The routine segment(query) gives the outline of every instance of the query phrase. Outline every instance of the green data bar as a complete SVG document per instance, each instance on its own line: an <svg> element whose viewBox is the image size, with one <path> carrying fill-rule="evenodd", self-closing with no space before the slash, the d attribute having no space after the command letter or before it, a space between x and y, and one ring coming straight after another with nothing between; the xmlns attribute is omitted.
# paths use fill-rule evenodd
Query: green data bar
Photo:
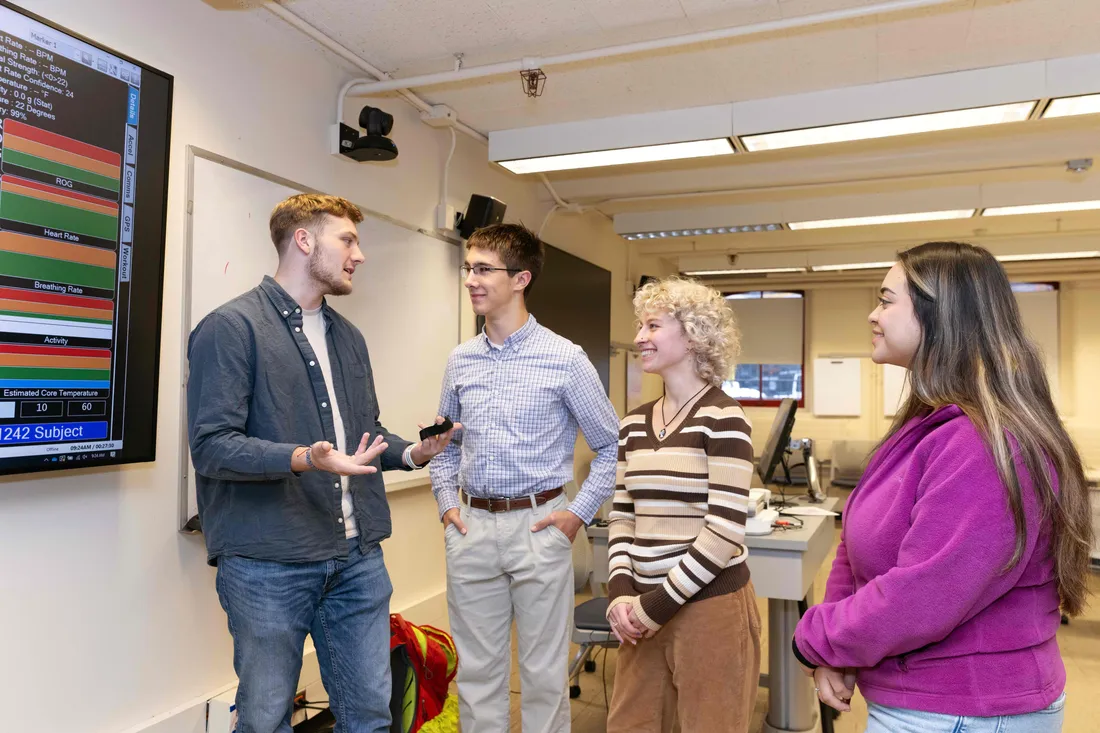
<svg viewBox="0 0 1100 733"><path fill-rule="evenodd" d="M66 315L50 314L16 311L11 311L0 309L0 316L22 317L52 320L55 321L60 320L77 322L109 326L113 325L113 319L95 319Z"/></svg>
<svg viewBox="0 0 1100 733"><path fill-rule="evenodd" d="M90 287L114 291L116 286L116 269L15 253L0 251L0 275L8 275L14 277Z"/></svg>
<svg viewBox="0 0 1100 733"><path fill-rule="evenodd" d="M38 380L91 381L110 381L110 370L74 369L59 369L39 367L0 367L0 380L7 379Z"/></svg>
<svg viewBox="0 0 1100 733"><path fill-rule="evenodd" d="M0 196L0 218L14 221L98 238L110 241L116 241L118 232L118 221L117 217L18 194L4 190Z"/></svg>
<svg viewBox="0 0 1100 733"><path fill-rule="evenodd" d="M115 192L119 191L120 183L118 179L60 163L19 151L3 148L3 162L38 171L52 176L69 179Z"/></svg>

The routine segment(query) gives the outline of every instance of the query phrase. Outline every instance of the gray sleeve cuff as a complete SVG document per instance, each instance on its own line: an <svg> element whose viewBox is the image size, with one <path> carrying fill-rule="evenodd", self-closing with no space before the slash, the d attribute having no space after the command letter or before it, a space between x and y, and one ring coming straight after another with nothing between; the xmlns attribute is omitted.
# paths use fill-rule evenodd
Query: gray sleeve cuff
<svg viewBox="0 0 1100 733"><path fill-rule="evenodd" d="M273 477L294 475L291 469L293 454L301 445L287 443L285 444L273 444L267 447L263 455L263 471L265 475Z"/></svg>

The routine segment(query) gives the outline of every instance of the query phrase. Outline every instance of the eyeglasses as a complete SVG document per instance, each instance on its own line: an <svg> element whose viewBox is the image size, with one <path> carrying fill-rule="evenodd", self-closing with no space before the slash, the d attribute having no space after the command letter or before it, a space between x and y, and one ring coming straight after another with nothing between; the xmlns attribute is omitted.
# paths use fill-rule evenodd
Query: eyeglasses
<svg viewBox="0 0 1100 733"><path fill-rule="evenodd" d="M468 277L471 272L478 277L484 277L495 271L503 271L513 274L521 272L524 270L499 267L494 267L480 264L478 265L464 265L460 267L463 277Z"/></svg>

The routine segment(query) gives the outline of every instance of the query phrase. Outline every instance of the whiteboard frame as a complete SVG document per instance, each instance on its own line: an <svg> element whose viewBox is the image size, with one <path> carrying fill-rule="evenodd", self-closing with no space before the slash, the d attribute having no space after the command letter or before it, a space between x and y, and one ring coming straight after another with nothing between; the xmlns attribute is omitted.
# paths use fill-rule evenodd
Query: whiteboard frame
<svg viewBox="0 0 1100 733"><path fill-rule="evenodd" d="M319 190L193 145L187 145L186 150L186 198L183 247L183 292L182 297L180 367L180 450L178 458L178 506L177 529L183 533L196 533L186 527L191 518L188 511L189 445L187 426L186 391L189 370L187 347L193 324L191 323L193 234L194 169L196 157L305 193L324 193ZM372 209L357 204L365 217L375 218L407 230L456 246L461 246L462 242L438 232L421 228ZM386 494L430 485L430 478L425 473L422 477L386 487ZM456 324L456 346L462 342L462 289L458 288L460 318Z"/></svg>

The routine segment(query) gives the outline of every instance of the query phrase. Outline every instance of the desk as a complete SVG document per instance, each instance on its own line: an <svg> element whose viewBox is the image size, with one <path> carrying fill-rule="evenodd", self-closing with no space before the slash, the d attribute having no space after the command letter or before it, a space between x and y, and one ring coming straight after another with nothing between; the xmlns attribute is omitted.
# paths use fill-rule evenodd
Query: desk
<svg viewBox="0 0 1100 733"><path fill-rule="evenodd" d="M791 650L791 641L799 616L798 603L812 596L812 583L832 547L835 531L835 517L801 517L805 526L799 530L776 531L766 536L750 536L745 539L750 552L747 562L756 594L768 599L768 670L769 707L764 729L765 733L789 733L810 731L815 728L818 707L811 678L803 674ZM594 595L602 595L608 574L608 528L592 526L587 529L588 535L593 542L593 572L591 582ZM828 497L819 507L831 510L839 500ZM789 499L790 504L809 504L805 498Z"/></svg>

